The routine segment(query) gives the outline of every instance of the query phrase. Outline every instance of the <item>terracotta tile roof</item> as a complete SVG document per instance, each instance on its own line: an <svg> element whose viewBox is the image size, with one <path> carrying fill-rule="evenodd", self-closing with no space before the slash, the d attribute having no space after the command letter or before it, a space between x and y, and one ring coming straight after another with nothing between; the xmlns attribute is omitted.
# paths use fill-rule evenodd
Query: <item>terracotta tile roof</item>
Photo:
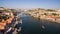
<svg viewBox="0 0 60 34"><path fill-rule="evenodd" d="M0 23L0 30L6 29L5 28L6 25L7 27L7 23L10 24L14 17L12 17L10 18L5 21L4 20L1 22Z"/></svg>
<svg viewBox="0 0 60 34"><path fill-rule="evenodd" d="M60 19L60 17L55 16L57 17L53 16L47 16L47 18L49 18Z"/></svg>
<svg viewBox="0 0 60 34"><path fill-rule="evenodd" d="M6 26L6 23L0 23L0 25L5 26Z"/></svg>

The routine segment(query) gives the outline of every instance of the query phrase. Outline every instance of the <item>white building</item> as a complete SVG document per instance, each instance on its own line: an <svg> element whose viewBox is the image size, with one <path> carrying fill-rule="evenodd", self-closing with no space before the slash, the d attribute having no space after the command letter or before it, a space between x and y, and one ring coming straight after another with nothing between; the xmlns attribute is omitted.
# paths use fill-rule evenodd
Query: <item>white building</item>
<svg viewBox="0 0 60 34"><path fill-rule="evenodd" d="M60 11L60 9L58 10L56 11Z"/></svg>

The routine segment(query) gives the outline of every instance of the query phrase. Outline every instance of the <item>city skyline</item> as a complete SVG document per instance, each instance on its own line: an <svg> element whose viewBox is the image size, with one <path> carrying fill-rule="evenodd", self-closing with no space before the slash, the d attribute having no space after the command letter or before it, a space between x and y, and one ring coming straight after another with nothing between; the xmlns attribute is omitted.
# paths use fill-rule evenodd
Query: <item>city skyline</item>
<svg viewBox="0 0 60 34"><path fill-rule="evenodd" d="M4 7L13 8L29 8L27 9L32 8L51 8L56 9L60 9L60 0L0 0L0 7Z"/></svg>

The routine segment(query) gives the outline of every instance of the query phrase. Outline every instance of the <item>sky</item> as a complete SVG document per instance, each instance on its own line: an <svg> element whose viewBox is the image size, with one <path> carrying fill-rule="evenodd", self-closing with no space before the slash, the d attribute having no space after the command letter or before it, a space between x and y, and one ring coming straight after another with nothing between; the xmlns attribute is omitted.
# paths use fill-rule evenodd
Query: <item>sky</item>
<svg viewBox="0 0 60 34"><path fill-rule="evenodd" d="M60 9L60 0L0 0L0 7L4 7L13 8L49 8Z"/></svg>

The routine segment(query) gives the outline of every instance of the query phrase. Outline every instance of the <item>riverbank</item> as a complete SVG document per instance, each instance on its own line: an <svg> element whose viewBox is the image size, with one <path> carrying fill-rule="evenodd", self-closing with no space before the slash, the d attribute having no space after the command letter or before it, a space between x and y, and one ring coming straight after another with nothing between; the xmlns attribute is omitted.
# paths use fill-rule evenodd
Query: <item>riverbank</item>
<svg viewBox="0 0 60 34"><path fill-rule="evenodd" d="M9 27L8 30L5 31L4 34L17 34L20 30L21 32L21 28L19 26L18 28L16 27L19 23L21 25L19 21L21 20L17 20L21 18L17 16L14 16L14 18L11 24L6 27Z"/></svg>
<svg viewBox="0 0 60 34"><path fill-rule="evenodd" d="M43 16L37 17L33 16L30 14L25 14L28 15L39 20L41 19L42 20L46 20L50 22L56 23L60 23L60 17L58 16Z"/></svg>
<svg viewBox="0 0 60 34"><path fill-rule="evenodd" d="M56 16L48 15L49 16L43 15L38 15L40 14L37 15L29 12L29 14L27 11L27 15L34 17L34 18L46 20L51 22L60 23L60 16Z"/></svg>

